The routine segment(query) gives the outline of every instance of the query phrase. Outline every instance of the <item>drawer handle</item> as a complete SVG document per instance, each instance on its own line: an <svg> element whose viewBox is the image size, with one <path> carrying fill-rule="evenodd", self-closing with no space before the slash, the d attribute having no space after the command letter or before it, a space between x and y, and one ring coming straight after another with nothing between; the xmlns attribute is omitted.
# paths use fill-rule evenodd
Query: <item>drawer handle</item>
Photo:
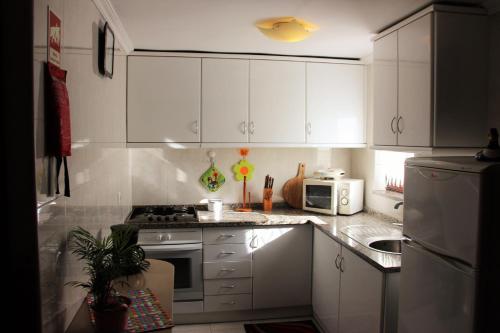
<svg viewBox="0 0 500 333"><path fill-rule="evenodd" d="M223 288L232 289L236 287L235 285L221 285L220 288Z"/></svg>
<svg viewBox="0 0 500 333"><path fill-rule="evenodd" d="M219 255L232 255L237 253L233 251L227 251L221 250L223 251L220 251Z"/></svg>
<svg viewBox="0 0 500 333"><path fill-rule="evenodd" d="M226 305L234 305L237 303L235 301L231 301L229 302L222 302L219 304Z"/></svg>
<svg viewBox="0 0 500 333"><path fill-rule="evenodd" d="M225 272L233 272L237 270L233 268L232 268L221 268L220 271Z"/></svg>
<svg viewBox="0 0 500 333"><path fill-rule="evenodd" d="M234 234L220 234L218 238L231 238L237 236Z"/></svg>

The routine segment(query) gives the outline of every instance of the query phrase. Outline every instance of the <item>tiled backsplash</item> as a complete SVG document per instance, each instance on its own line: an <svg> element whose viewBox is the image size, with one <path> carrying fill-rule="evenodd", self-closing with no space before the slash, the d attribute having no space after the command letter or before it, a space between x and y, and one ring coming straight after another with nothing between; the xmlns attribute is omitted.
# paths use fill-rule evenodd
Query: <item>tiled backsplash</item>
<svg viewBox="0 0 500 333"><path fill-rule="evenodd" d="M225 176L226 182L217 192L211 193L201 186L199 178L210 165L207 153L210 149L199 149L139 148L130 149L132 181L132 201L133 205L156 204L177 204L196 203L205 198L221 198L226 203L236 203L242 201L242 183L235 180L231 168L240 158L238 149L212 149L216 153L215 165ZM351 149L276 148L251 148L247 160L255 165L254 178L247 184L247 191L251 192L252 202L257 201L261 202L265 176L268 174L275 178L273 201L283 201L281 194L281 188L288 179L296 176L299 162L306 163L306 178L318 169L333 167L343 168L349 175L351 168Z"/></svg>

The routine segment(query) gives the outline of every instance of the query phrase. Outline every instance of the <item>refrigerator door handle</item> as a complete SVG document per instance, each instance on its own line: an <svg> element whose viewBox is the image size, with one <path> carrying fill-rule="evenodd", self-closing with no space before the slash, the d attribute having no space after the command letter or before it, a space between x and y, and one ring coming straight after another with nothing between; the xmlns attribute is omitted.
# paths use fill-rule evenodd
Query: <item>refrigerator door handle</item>
<svg viewBox="0 0 500 333"><path fill-rule="evenodd" d="M475 270L470 266L465 264L458 260L435 252L430 250L407 238L402 240L404 244L419 252L424 254L427 252L433 255L434 259L439 261L445 265L455 270L471 276L474 275Z"/></svg>

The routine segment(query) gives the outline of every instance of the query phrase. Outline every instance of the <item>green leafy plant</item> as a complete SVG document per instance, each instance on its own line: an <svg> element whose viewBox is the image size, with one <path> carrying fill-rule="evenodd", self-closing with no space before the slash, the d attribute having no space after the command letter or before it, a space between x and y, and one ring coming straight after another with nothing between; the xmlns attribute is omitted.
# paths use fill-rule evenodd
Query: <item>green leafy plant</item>
<svg viewBox="0 0 500 333"><path fill-rule="evenodd" d="M119 303L115 289L113 287L113 281L120 277L138 273L147 270L150 264L145 260L145 254L142 248L131 241L133 234L133 229L123 229L113 232L110 236L99 239L95 237L89 232L81 227L78 227L70 232L70 248L73 254L86 263L84 270L89 275L89 280L85 282L72 281L67 284L77 287L81 287L93 294L94 298L93 308L98 311L114 307Z"/></svg>

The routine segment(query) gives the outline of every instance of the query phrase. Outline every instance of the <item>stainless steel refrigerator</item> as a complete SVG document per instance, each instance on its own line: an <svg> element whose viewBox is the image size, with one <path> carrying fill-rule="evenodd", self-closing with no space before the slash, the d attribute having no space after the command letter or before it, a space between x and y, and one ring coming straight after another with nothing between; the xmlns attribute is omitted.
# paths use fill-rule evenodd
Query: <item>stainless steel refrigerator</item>
<svg viewBox="0 0 500 333"><path fill-rule="evenodd" d="M409 239L403 242L398 333L425 333L463 333L480 332L494 322L494 312L491 308L499 297L498 290L498 256L500 245L494 245L495 238L500 237L498 233L500 201L500 163L477 162L473 157L435 157L407 159L405 169L404 221L403 234Z"/></svg>

